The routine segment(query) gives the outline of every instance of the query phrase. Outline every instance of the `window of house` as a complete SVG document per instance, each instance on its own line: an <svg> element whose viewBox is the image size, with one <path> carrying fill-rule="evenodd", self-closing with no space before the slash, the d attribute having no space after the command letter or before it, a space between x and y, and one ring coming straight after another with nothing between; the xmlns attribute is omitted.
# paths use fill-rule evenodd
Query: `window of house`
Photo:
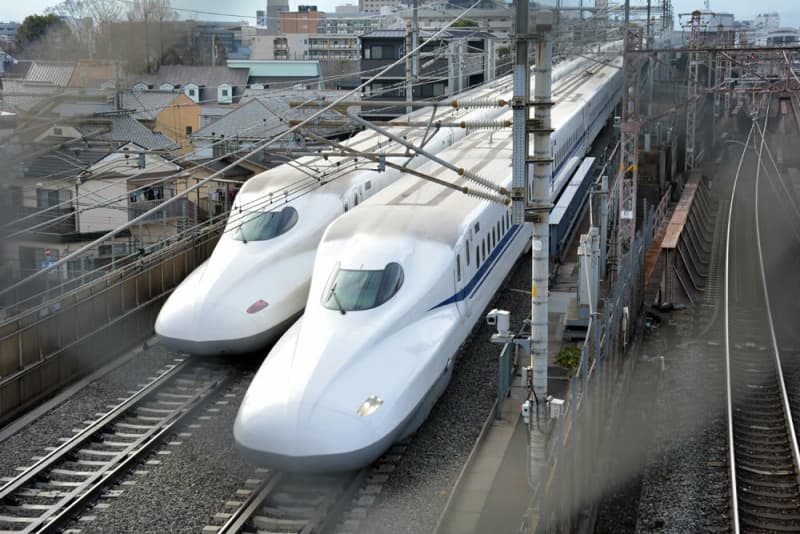
<svg viewBox="0 0 800 534"><path fill-rule="evenodd" d="M185 135L187 136L191 135L193 131L193 127L191 125L187 125L185 128Z"/></svg>
<svg viewBox="0 0 800 534"><path fill-rule="evenodd" d="M193 88L189 88L188 93L190 97L192 97L196 96L195 89Z"/></svg>
<svg viewBox="0 0 800 534"><path fill-rule="evenodd" d="M53 134L59 136L61 136L63 132L61 127L54 127L53 130Z"/></svg>
<svg viewBox="0 0 800 534"><path fill-rule="evenodd" d="M147 187L142 189L138 189L130 193L129 198L131 203L146 201L159 201L172 196L173 191L168 189L165 191L164 184L159 184Z"/></svg>
<svg viewBox="0 0 800 534"><path fill-rule="evenodd" d="M57 206L68 202L72 199L72 194L71 190L59 190L37 189L36 194L37 208L47 208ZM70 207L66 205L62 207Z"/></svg>
<svg viewBox="0 0 800 534"><path fill-rule="evenodd" d="M229 96L229 92L228 89L222 89L222 91L221 93L223 97L227 97Z"/></svg>

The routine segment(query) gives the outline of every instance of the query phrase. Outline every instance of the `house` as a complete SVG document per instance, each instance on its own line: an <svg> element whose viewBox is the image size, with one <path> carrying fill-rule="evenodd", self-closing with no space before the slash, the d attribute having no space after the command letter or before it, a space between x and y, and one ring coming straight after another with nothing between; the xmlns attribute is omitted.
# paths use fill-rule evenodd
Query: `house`
<svg viewBox="0 0 800 534"><path fill-rule="evenodd" d="M452 96L492 78L494 71L494 37L489 33L472 30L445 30L434 40L424 46L420 52L420 74L413 87L412 99L417 100L434 100ZM407 33L403 30L379 30L360 36L362 83L367 82L373 74L392 64L404 55ZM404 100L406 96L406 80L405 65L403 61L363 87L363 100L376 102ZM376 120L392 119L405 112L405 106L382 106L378 107L365 107L362 116ZM426 40L434 34L430 31L420 31L420 40Z"/></svg>
<svg viewBox="0 0 800 534"><path fill-rule="evenodd" d="M329 100L344 93L332 91L303 91L288 97L264 91L259 97L248 101L235 110L200 130L192 136L197 155L201 158L215 158L227 155L239 156L250 151L267 140L287 131L290 127L290 121L304 119L320 108L316 107L292 107L292 101ZM271 167L286 160L284 156L276 160L274 152L279 149L304 147L308 144L318 144L306 139L299 130L276 142L270 149L258 151L241 164L257 172ZM331 138L338 138L350 136L356 128L348 124L332 124L331 121L342 122L343 116L330 110L319 117L319 121L310 126L316 134Z"/></svg>
<svg viewBox="0 0 800 534"><path fill-rule="evenodd" d="M275 88L275 87L288 88L298 84L308 89L320 88L320 66L318 61L291 61L269 60L228 60L228 67L235 69L247 69L250 88L260 89Z"/></svg>
<svg viewBox="0 0 800 534"><path fill-rule="evenodd" d="M201 128L201 112L202 106L195 102L184 94L171 91L127 91L121 94L121 102L122 108L133 112L133 117L155 132L161 133L170 139L178 146L176 153L184 154L192 151L191 135ZM230 109L225 106L226 112Z"/></svg>
<svg viewBox="0 0 800 534"><path fill-rule="evenodd" d="M181 92L194 102L200 104L215 102L221 104L232 104L238 101L248 83L249 69L242 67L167 65L163 65L155 75L140 75L128 79L127 86L134 91L144 92L154 90L172 92Z"/></svg>
<svg viewBox="0 0 800 534"><path fill-rule="evenodd" d="M10 213L7 219L20 222L11 226L2 244L2 252L6 267L5 275L12 280L23 278L131 219L130 205L136 202L129 197L130 184L146 185L165 176L182 172L181 168L170 161L167 152L176 145L162 134L152 132L128 114L115 113L76 118L70 114L82 108L63 103L55 107L65 115L50 119L51 123L16 147L15 164L3 190L4 209ZM78 263L72 262L51 274L42 284L84 275L159 237L168 230L155 230L148 223L138 226L137 232L124 231L94 254ZM172 218L161 217L159 228L163 228Z"/></svg>

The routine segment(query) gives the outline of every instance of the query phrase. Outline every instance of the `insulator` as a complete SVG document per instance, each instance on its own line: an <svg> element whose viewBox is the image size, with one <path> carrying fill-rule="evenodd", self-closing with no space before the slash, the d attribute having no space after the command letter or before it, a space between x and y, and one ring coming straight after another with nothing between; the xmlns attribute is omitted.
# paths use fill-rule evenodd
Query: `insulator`
<svg viewBox="0 0 800 534"><path fill-rule="evenodd" d="M455 99L451 101L450 105L455 109L478 108L483 108L504 107L509 103L502 99L478 98L470 99L459 100Z"/></svg>
<svg viewBox="0 0 800 534"><path fill-rule="evenodd" d="M458 170L458 174L469 180L486 188L496 193L504 194L505 192L503 188L484 178L466 169L461 168Z"/></svg>
<svg viewBox="0 0 800 534"><path fill-rule="evenodd" d="M464 188L463 193L469 196L483 200L487 200L493 202L495 202L507 205L510 203L510 199L508 197L487 193L473 189L469 188Z"/></svg>
<svg viewBox="0 0 800 534"><path fill-rule="evenodd" d="M460 127L463 128L473 130L498 130L511 127L512 126L512 122L508 120L474 120L472 121L464 121L460 122Z"/></svg>

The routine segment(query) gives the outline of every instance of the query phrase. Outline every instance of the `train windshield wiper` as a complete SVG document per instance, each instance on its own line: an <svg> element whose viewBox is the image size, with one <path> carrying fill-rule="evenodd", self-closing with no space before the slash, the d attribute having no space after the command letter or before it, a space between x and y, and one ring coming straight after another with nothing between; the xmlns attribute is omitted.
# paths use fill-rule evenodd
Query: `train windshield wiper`
<svg viewBox="0 0 800 534"><path fill-rule="evenodd" d="M335 291L336 287L336 286L335 282L331 287L330 292L328 299L329 300L332 296L339 310L342 315L345 315L346 313Z"/></svg>

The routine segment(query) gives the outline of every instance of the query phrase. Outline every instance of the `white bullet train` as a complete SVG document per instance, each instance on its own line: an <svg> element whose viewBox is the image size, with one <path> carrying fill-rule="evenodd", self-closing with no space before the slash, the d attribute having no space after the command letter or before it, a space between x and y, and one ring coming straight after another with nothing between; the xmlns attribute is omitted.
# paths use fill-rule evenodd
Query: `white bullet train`
<svg viewBox="0 0 800 534"><path fill-rule="evenodd" d="M178 351L202 355L249 352L266 347L300 315L307 298L316 248L326 226L337 217L365 200L398 178L401 172L387 166L385 172L377 172L375 163L364 159L305 157L257 175L245 183L235 200L225 231L210 257L186 278L167 299L156 320L155 331L165 345ZM403 154L405 148L371 131L365 131L342 143L358 151ZM435 118L444 122L494 120L505 111L499 107L467 112L442 105ZM464 138L468 132L462 128L443 128L434 131L423 147L431 153L438 153ZM580 81L583 72L593 62L581 58L563 63L554 73L566 83ZM458 98L509 98L507 78L487 87L469 91ZM390 131L420 145L425 128L390 127ZM416 168L427 160L422 157L386 157L388 161ZM410 120L428 121L432 108L423 108L406 117Z"/></svg>
<svg viewBox="0 0 800 534"><path fill-rule="evenodd" d="M475 198L412 176L405 176L329 226L319 246L305 314L278 340L252 381L234 422L234 437L240 451L253 462L280 470L317 472L351 470L370 464L393 443L417 430L450 380L455 354L521 254L530 245L531 225L513 225L508 206ZM622 76L618 67L598 67L579 84L557 97L553 112L554 175L559 175L571 158L584 156L621 96ZM478 132L439 155L510 189L512 144L510 132ZM438 165L428 163L419 170L460 185L471 185ZM557 197L559 185L554 181L551 195Z"/></svg>

